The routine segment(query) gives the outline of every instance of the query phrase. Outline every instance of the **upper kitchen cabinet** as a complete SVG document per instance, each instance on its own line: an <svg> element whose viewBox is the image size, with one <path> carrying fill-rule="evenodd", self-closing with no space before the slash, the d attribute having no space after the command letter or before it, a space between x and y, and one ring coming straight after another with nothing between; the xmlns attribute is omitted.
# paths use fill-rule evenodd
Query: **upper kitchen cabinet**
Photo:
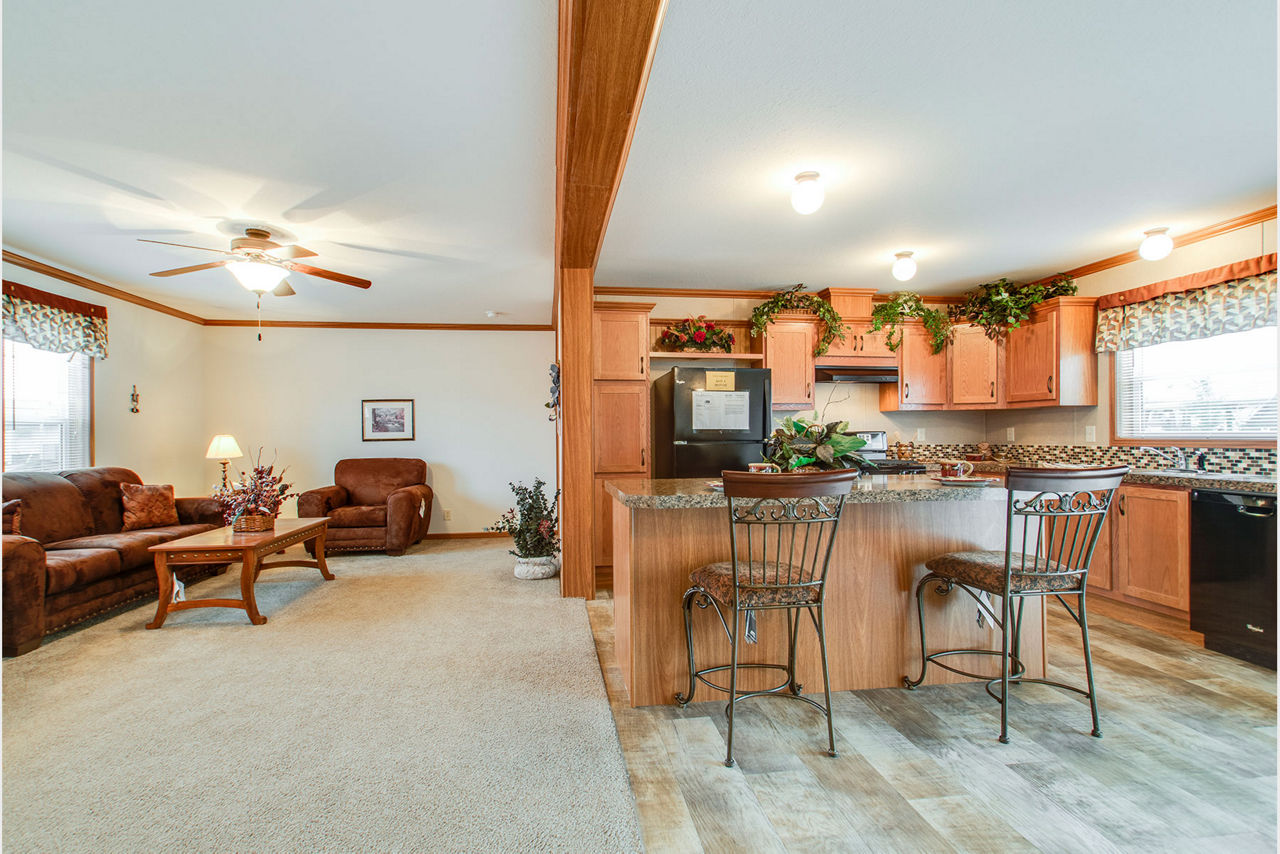
<svg viewBox="0 0 1280 854"><path fill-rule="evenodd" d="M913 321L899 325L901 342L897 352L899 371L898 385L884 384L880 385L880 409L884 411L922 409L943 409L948 401L948 370L949 348L944 348L941 353L934 353L931 334L918 322Z"/></svg>
<svg viewBox="0 0 1280 854"><path fill-rule="evenodd" d="M1094 347L1094 335L1096 319L1095 299L1082 297L1059 297L1040 304L1020 326L1010 330L1006 342L1006 374L1005 397L1010 408L1029 406L1088 406L1097 404L1097 362Z"/></svg>
<svg viewBox="0 0 1280 854"><path fill-rule="evenodd" d="M988 338L981 326L967 324L955 326L952 342L949 346L951 360L949 398L950 405L968 408L979 408L983 406L997 406L1002 402L1001 361L1001 344L996 340Z"/></svg>
<svg viewBox="0 0 1280 854"><path fill-rule="evenodd" d="M820 360L848 366L891 366L897 363L897 355L886 346L884 331L870 332L872 301L875 289L828 288L819 292L819 296L827 300L846 325L846 338L842 341L837 339Z"/></svg>
<svg viewBox="0 0 1280 854"><path fill-rule="evenodd" d="M774 409L789 409L800 410L812 408L814 404L815 361L813 353L817 339L817 320L809 315L777 315L774 321L767 326L764 337L764 367L772 371L772 405Z"/></svg>
<svg viewBox="0 0 1280 854"><path fill-rule="evenodd" d="M643 380L648 378L649 328L649 314L654 304L596 302L593 308L593 378L599 380Z"/></svg>

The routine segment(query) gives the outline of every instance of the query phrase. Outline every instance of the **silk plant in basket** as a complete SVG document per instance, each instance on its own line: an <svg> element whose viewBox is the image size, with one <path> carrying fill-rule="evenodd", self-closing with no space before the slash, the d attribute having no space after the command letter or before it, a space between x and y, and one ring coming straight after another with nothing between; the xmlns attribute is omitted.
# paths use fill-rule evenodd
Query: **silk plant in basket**
<svg viewBox="0 0 1280 854"><path fill-rule="evenodd" d="M221 506L225 524L235 527L247 517L268 517L272 519L278 517L284 501L298 494L291 492L292 484L285 482L284 477L287 467L283 468L277 473L274 469L274 463L264 466L261 462L262 449L258 450L254 466L249 474L241 472L239 480L215 488L211 495Z"/></svg>
<svg viewBox="0 0 1280 854"><path fill-rule="evenodd" d="M515 548L509 552L517 558L515 570L516 577L528 579L552 577L558 569L557 553L561 550L558 529L558 489L549 501L545 492L546 483L541 479L536 477L531 487L519 483L508 483L516 499L516 507L508 509L487 531L501 531L513 537Z"/></svg>
<svg viewBox="0 0 1280 854"><path fill-rule="evenodd" d="M861 437L845 435L849 428L848 421L832 422L825 424L800 417L787 417L765 443L764 458L785 472L800 469L835 470L846 469L859 469L864 465L873 469L875 465L856 452L867 443Z"/></svg>

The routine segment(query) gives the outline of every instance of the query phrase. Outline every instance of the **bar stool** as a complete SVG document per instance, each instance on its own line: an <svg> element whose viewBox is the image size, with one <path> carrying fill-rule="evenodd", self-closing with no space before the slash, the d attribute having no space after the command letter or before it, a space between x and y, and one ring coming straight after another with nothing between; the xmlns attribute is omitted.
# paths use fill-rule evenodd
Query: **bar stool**
<svg viewBox="0 0 1280 854"><path fill-rule="evenodd" d="M972 551L949 553L926 561L928 572L915 587L920 625L921 669L918 679L903 678L904 687L912 690L923 682L929 663L971 678L986 680L986 691L1001 704L1000 742L1008 743L1008 685L1023 682L1046 684L1083 694L1090 700L1094 736L1101 738L1087 622L1086 583L1094 549L1116 490L1129 468L1123 466L1099 469L1049 469L1009 468L1007 478L1006 544L1004 551ZM1024 600L1033 596L1055 596L1079 626L1082 637L1087 689L1049 680L1025 677L1026 668L1020 657L1020 637ZM940 597L958 587L978 603L980 622L984 614L1001 630L1001 650L949 650L927 653L924 616L924 592L932 584ZM992 678L953 667L939 659L954 655L1000 655L1000 676ZM998 617L984 593L1001 598ZM1077 607L1074 611L1064 596L1077 596ZM999 694L992 689L999 682Z"/></svg>
<svg viewBox="0 0 1280 854"><path fill-rule="evenodd" d="M823 610L827 571L844 504L859 474L854 469L819 473L752 473L725 471L722 475L729 510L731 560L706 565L690 573L691 587L682 596L690 674L688 692L674 695L681 708L692 701L698 681L729 695L726 766L733 767L734 710L738 701L769 694L799 699L819 709L826 716L829 740L828 755L836 756ZM789 650L787 663L739 663L740 642L745 634L754 639L755 610L786 610ZM698 670L693 659L692 606L713 607L731 645L731 662ZM796 644L802 611L808 613L818 635L824 680L825 706L801 695L802 686L795 680ZM787 679L774 687L753 691L738 690L738 671L743 668L772 669L784 672ZM728 670L728 687L711 682L707 675Z"/></svg>

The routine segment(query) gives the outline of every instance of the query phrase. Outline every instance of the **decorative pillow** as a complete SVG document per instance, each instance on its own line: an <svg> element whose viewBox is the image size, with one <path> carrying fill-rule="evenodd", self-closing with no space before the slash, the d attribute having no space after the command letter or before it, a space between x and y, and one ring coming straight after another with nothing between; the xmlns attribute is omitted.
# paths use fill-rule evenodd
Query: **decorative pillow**
<svg viewBox="0 0 1280 854"><path fill-rule="evenodd" d="M12 499L3 503L0 507L3 512L3 534L7 534L20 535L21 504L21 499Z"/></svg>
<svg viewBox="0 0 1280 854"><path fill-rule="evenodd" d="M177 513L173 486L121 483L123 507L123 531L151 528L179 524L179 518Z"/></svg>

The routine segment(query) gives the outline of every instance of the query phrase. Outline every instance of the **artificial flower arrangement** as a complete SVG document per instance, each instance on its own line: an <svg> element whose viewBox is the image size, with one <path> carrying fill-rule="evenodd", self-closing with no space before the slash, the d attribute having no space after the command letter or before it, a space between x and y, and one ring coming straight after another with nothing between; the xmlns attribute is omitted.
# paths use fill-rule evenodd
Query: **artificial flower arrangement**
<svg viewBox="0 0 1280 854"><path fill-rule="evenodd" d="M484 530L505 532L513 537L515 548L509 552L520 558L552 557L560 551L560 544L557 529L557 509L559 493L558 489L549 502L544 491L546 484L542 479L536 478L531 487L513 483L509 484L516 497L517 507L509 509L491 526Z"/></svg>
<svg viewBox="0 0 1280 854"><path fill-rule="evenodd" d="M266 466L261 464L261 449L259 449L256 462L250 474L240 472L240 480L214 489L211 495L221 506L225 523L234 527L245 516L265 516L273 519L279 515L281 506L286 499L298 495L290 491L293 485L284 481L285 468L278 473L274 472L274 463Z"/></svg>
<svg viewBox="0 0 1280 854"><path fill-rule="evenodd" d="M735 340L734 335L727 330L717 326L714 321L708 321L703 314L695 318L691 317L667 328L660 334L660 345L672 350L693 350L707 352L717 351L730 352Z"/></svg>
<svg viewBox="0 0 1280 854"><path fill-rule="evenodd" d="M864 467L875 468L874 464L857 452L867 441L847 433L849 426L845 421L824 424L797 416L784 418L782 423L766 441L763 459L776 465L783 471L808 470L812 469L823 470L858 469Z"/></svg>

